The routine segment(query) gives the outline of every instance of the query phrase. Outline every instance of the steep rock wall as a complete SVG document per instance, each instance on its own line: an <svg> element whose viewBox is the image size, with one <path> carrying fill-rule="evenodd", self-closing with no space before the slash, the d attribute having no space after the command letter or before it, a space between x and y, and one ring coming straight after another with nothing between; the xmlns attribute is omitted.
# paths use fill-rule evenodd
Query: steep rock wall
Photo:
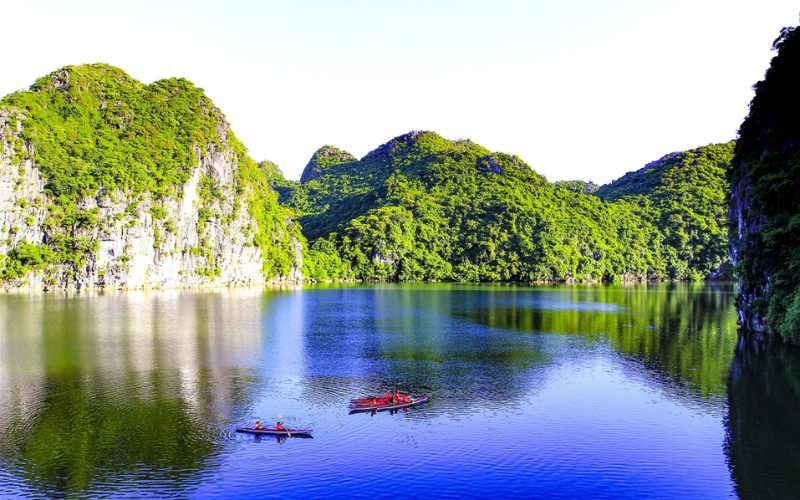
<svg viewBox="0 0 800 500"><path fill-rule="evenodd" d="M218 151L212 146L201 152L187 182L174 188L172 195L155 201L149 193L130 194L118 189L109 192L102 188L95 196L82 198L77 207L97 220L87 227L77 223L71 228L48 228L48 208L52 203L45 189L45 182L33 159L20 160L12 146L22 129L20 116L0 110L0 250L0 257L24 243L37 245L48 244L57 233L66 232L70 238L85 242L91 248L87 259L78 266L61 264L38 266L23 277L4 283L5 289L22 289L163 288L247 285L262 285L269 279L302 280L302 244L294 237L290 243L295 256L291 271L286 277L264 276L262 251L253 241L257 224L246 208L246 195L237 181L237 157L229 151Z"/></svg>
<svg viewBox="0 0 800 500"><path fill-rule="evenodd" d="M753 202L751 194L752 187L746 164L741 162L732 167L738 170L737 181L731 184L730 213L730 256L733 266L740 269L739 290L739 298L737 302L738 323L749 332L766 333L768 329L766 318L767 302L769 295L770 275L763 270L749 269L747 274L758 278L754 279L744 279L745 273L740 272L747 267L747 254L758 254L761 250L760 236L766 221L763 214L753 210Z"/></svg>
<svg viewBox="0 0 800 500"><path fill-rule="evenodd" d="M755 85L755 95L750 105L750 113L741 125L733 162L728 172L731 190L730 221L730 255L739 276L740 288L737 306L740 322L745 332L766 333L774 335L788 342L800 345L800 195L800 92L800 28L790 27L783 30L772 46L778 53L772 60L763 80Z"/></svg>

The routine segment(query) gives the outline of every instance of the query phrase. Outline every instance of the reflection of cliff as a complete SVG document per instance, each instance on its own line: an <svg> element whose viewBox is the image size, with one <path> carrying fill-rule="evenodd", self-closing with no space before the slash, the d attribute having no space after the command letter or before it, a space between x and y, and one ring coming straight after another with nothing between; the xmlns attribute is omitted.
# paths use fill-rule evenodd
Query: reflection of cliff
<svg viewBox="0 0 800 500"><path fill-rule="evenodd" d="M729 389L729 415L727 421L726 451L733 480L740 498L796 498L800 489L800 353L781 346L772 346L757 348L743 347L737 349L730 372Z"/></svg>
<svg viewBox="0 0 800 500"><path fill-rule="evenodd" d="M725 380L734 345L736 316L733 309L734 291L732 285L702 285L671 284L651 286L646 294L641 289L616 286L580 286L572 288L515 288L488 290L482 304L467 297L454 299L459 303L455 313L475 322L494 327L540 333L580 334L584 338L605 340L622 355L643 364L647 368L701 396L726 394Z"/></svg>
<svg viewBox="0 0 800 500"><path fill-rule="evenodd" d="M151 295L140 294L84 296L73 299L45 297L3 297L0 301L0 323L10 327L0 333L0 352L16 354L0 359L0 458L22 477L28 477L33 491L55 495L91 491L93 486L124 476L130 481L138 477L156 479L170 478L177 487L185 477L196 475L215 448L216 431L235 405L248 398L248 385L236 383L245 377L230 372L241 371L258 364L252 345L260 341L260 292L248 297L237 291L237 300L226 300L230 292L211 294L186 294L165 292Z"/></svg>

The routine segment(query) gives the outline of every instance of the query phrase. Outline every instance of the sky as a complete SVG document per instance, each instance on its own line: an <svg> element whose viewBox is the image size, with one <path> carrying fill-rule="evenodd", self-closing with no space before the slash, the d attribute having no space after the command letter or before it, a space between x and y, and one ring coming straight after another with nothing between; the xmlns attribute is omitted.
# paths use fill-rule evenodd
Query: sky
<svg viewBox="0 0 800 500"><path fill-rule="evenodd" d="M394 137L415 130L432 130L449 139L470 139L490 149L518 155L551 181L577 179L606 183L668 153L734 139L753 95L752 85L762 78L773 55L771 45L782 27L798 25L799 5L791 0L459 0L300 0L266 1L140 0L128 2L82 0L0 0L4 47L0 73L0 96L29 87L36 79L68 64L103 62L117 66L145 84L167 77L184 77L198 85L221 109L255 160L268 159L278 164L288 178L297 180L313 152L325 144L335 145L360 157Z"/></svg>

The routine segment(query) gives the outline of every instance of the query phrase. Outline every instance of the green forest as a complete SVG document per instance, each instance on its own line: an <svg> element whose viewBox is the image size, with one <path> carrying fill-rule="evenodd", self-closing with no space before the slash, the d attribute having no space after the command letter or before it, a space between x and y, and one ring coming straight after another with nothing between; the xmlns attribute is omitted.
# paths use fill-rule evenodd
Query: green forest
<svg viewBox="0 0 800 500"><path fill-rule="evenodd" d="M310 160L298 184L272 174L273 187L281 194L281 202L294 210L310 243L307 275L314 279L354 278L367 280L542 281L692 280L731 277L727 256L727 219L725 173L733 154L733 142L669 155L604 187L580 181L550 183L517 156L491 152L470 140L450 141L432 132L413 132L390 140L360 160L332 146L321 147Z"/></svg>
<svg viewBox="0 0 800 500"><path fill-rule="evenodd" d="M68 66L36 81L29 90L11 94L0 101L14 164L32 160L44 178L46 199L29 200L46 210L43 241L20 241L10 248L0 269L0 279L11 281L54 265L78 270L98 248L91 229L102 224L96 211L81 209L81 200L114 190L155 199L176 195L205 150L229 151L237 158L239 194L258 224L252 239L263 250L265 277L287 275L292 261L290 237L303 244L303 276L313 280L348 279L418 281L546 281L695 280L730 276L726 250L725 171L731 159L733 142L670 155L603 187L584 181L550 183L517 156L493 152L469 140L450 141L432 132L412 132L391 140L360 159L333 146L323 146L312 157L298 182L286 180L277 165L266 161L257 165L233 134L220 110L191 81L167 78L146 86L111 65ZM211 185L204 193L213 198L215 191Z"/></svg>

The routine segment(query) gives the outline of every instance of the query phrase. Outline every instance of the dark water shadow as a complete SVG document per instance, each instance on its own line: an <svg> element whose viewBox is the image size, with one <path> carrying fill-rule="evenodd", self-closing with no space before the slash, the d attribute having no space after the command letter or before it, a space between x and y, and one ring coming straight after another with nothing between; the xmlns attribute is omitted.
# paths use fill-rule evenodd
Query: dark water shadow
<svg viewBox="0 0 800 500"><path fill-rule="evenodd" d="M726 422L726 432L725 451L736 490L741 498L800 498L800 350L777 344L754 344L743 340L737 347L730 371L728 400L729 410Z"/></svg>

